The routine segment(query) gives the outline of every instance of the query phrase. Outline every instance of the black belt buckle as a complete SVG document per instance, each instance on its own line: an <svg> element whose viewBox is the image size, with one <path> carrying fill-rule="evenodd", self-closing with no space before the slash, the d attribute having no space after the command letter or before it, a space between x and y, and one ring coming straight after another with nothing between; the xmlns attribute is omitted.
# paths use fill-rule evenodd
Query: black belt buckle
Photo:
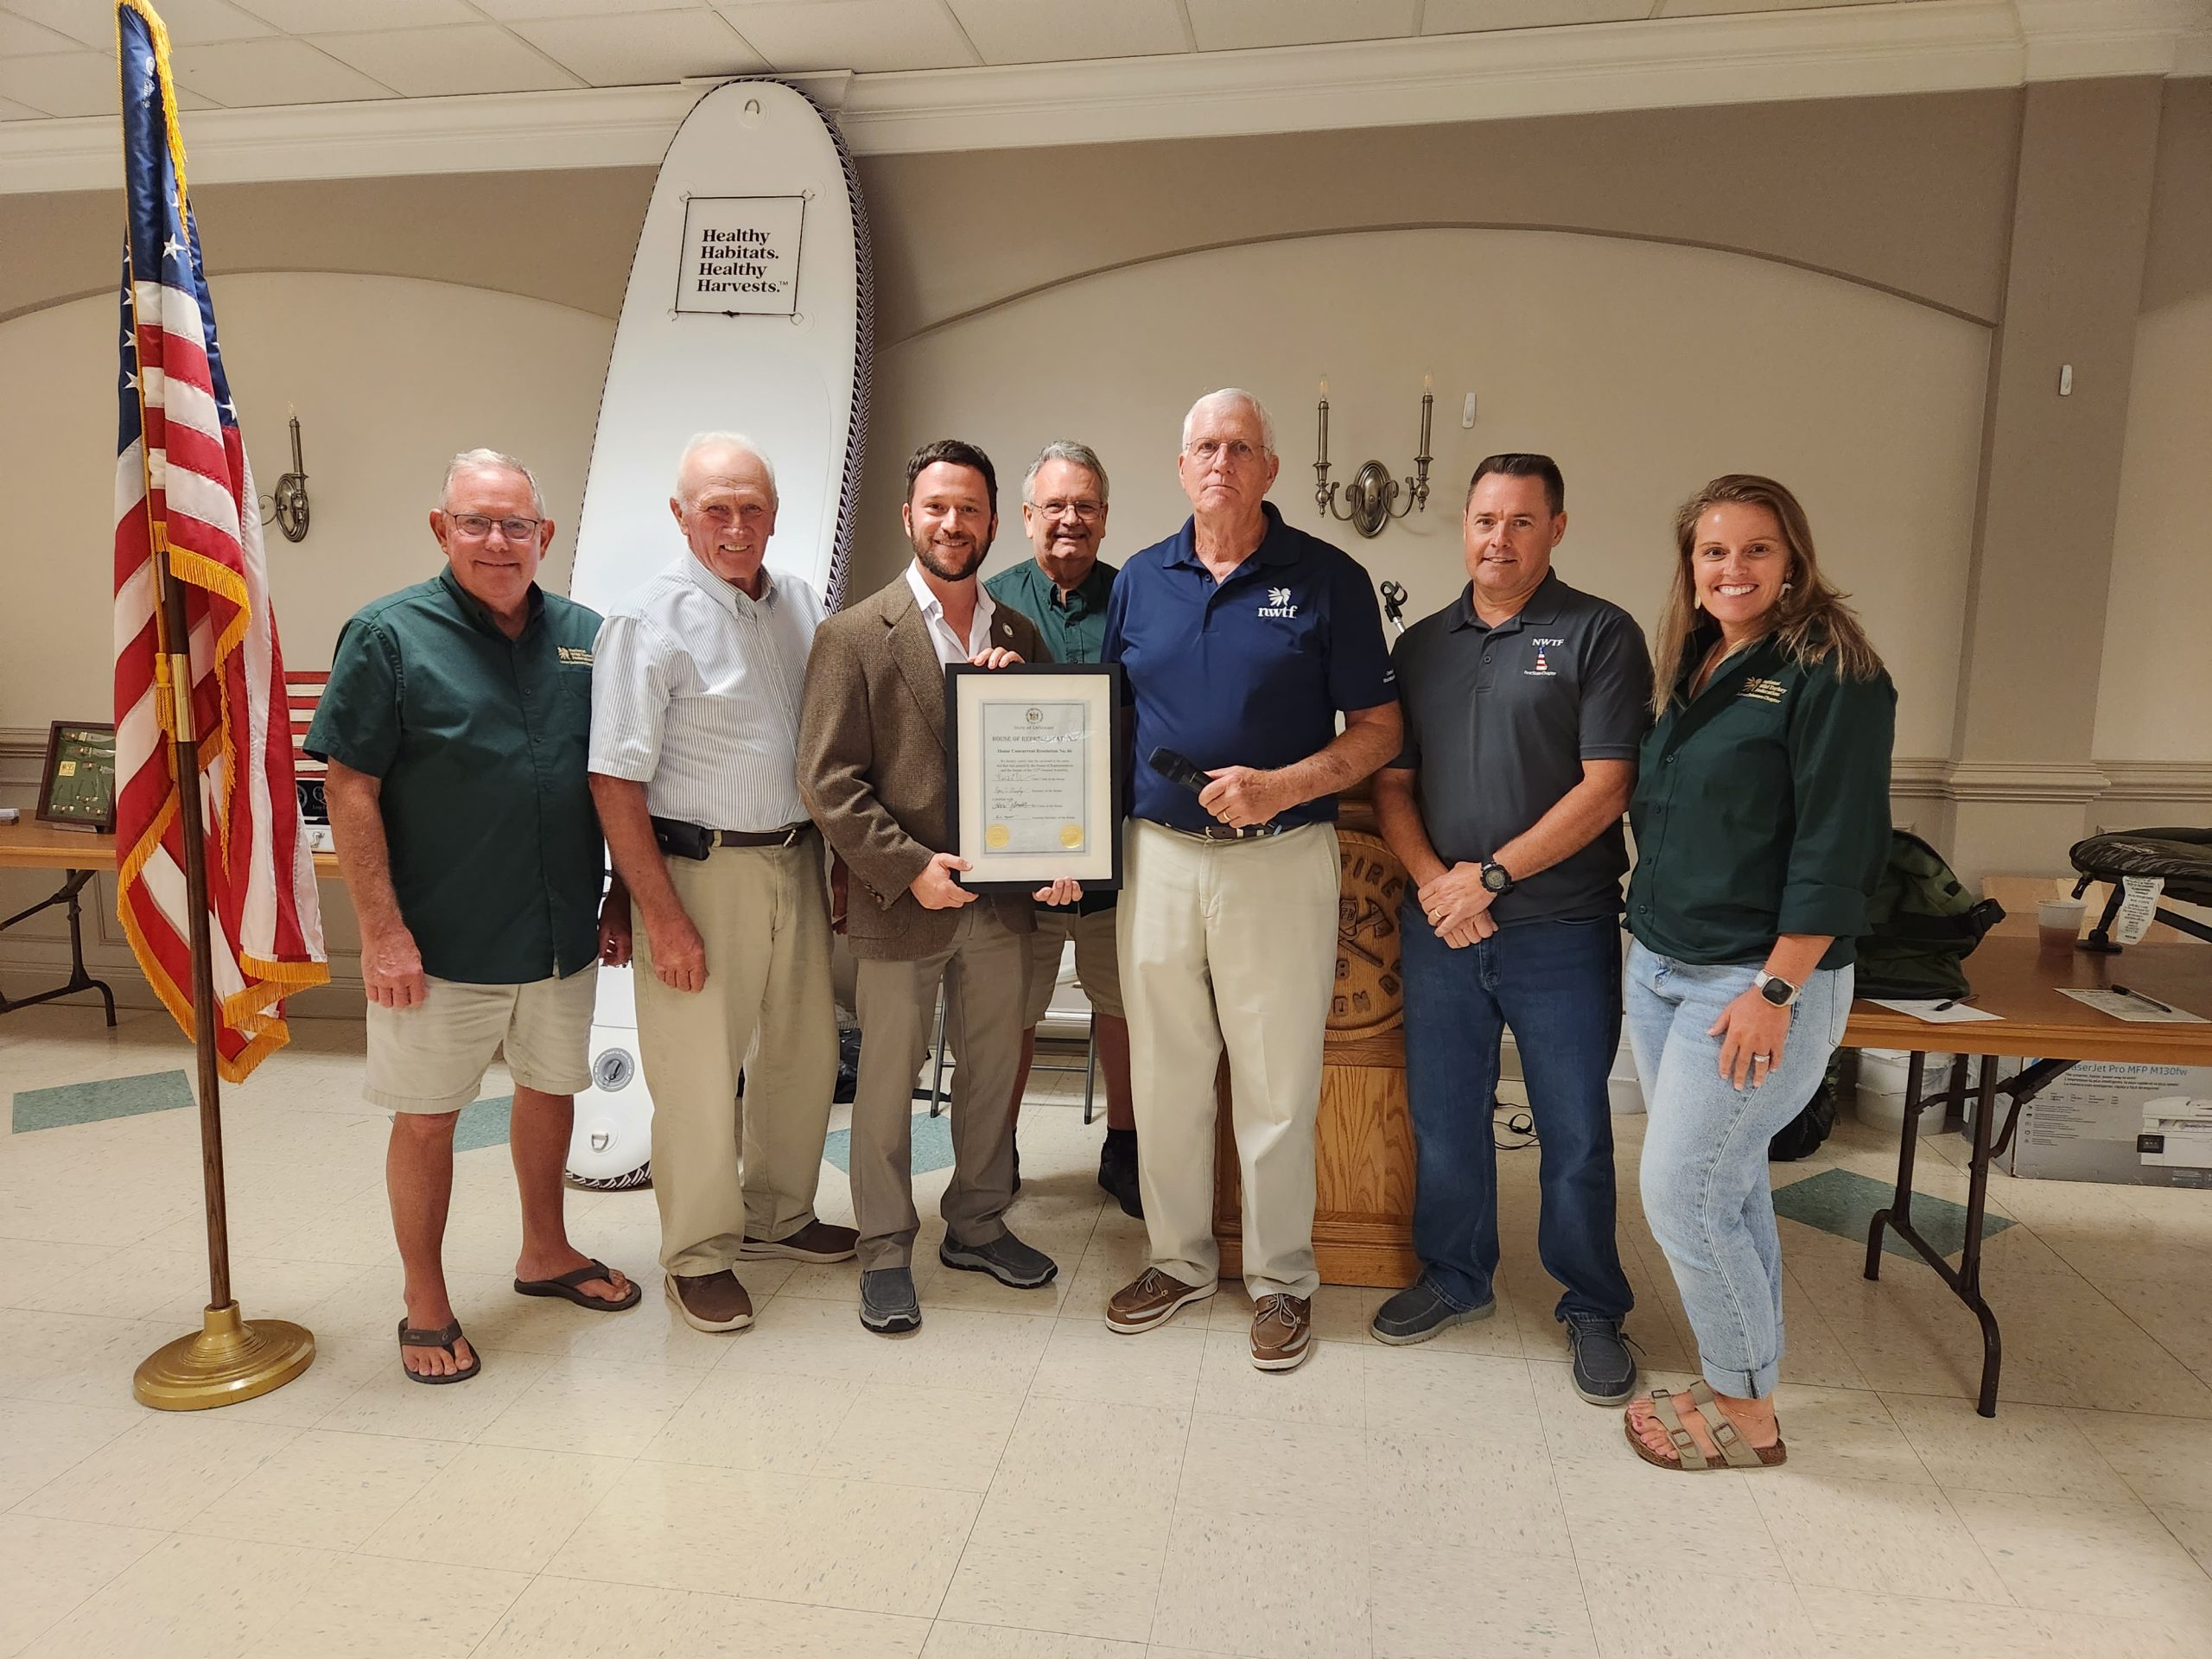
<svg viewBox="0 0 2212 1659"><path fill-rule="evenodd" d="M707 859L716 838L714 832L700 825L655 816L651 820L657 844L665 855L703 861Z"/></svg>

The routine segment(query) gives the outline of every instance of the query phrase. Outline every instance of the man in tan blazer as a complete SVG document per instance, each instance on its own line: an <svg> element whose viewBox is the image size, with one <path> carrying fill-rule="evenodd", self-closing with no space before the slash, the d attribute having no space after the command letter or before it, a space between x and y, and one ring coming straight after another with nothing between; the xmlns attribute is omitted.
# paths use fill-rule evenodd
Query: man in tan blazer
<svg viewBox="0 0 2212 1659"><path fill-rule="evenodd" d="M1006 1229L1014 1179L1010 1097L1021 1051L1032 899L976 895L957 880L968 861L949 852L944 715L945 665L960 661L990 669L1046 658L1039 636L1026 617L995 604L975 580L997 529L995 473L982 451L955 439L927 443L909 459L902 520L915 557L898 579L824 622L815 637L804 682L798 755L798 785L807 810L852 874L847 933L857 965L855 1001L863 1040L852 1120L849 1166L858 1226L861 1324L886 1335L918 1329L921 1317L910 1263L918 1224L910 1179L912 1084L925 1052L940 982L946 995L946 1039L957 1063L950 1105L956 1165L943 1201L944 1266L987 1273L1014 1288L1042 1287L1057 1274L1057 1264ZM1080 894L1076 883L1058 882L1033 897L1062 904Z"/></svg>

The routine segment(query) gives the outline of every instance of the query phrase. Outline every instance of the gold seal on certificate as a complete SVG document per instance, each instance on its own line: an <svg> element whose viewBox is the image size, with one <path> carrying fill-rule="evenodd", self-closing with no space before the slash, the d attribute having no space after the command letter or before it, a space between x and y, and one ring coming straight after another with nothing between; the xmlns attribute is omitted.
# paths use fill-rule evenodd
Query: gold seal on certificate
<svg viewBox="0 0 2212 1659"><path fill-rule="evenodd" d="M991 671L957 663L947 669L947 765L952 849L971 862L962 884L977 891L1028 891L1060 878L1075 879L1089 889L1110 890L1120 885L1120 783L1116 765L1122 712L1118 665L1023 664Z"/></svg>

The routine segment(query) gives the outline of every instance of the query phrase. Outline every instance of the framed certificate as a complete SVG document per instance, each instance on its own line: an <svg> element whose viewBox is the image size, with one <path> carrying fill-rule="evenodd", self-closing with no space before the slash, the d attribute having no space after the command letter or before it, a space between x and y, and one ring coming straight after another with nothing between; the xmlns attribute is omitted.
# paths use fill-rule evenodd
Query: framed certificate
<svg viewBox="0 0 2212 1659"><path fill-rule="evenodd" d="M1122 727L1122 671L1118 664L1021 664L992 671L957 663L946 668L947 795L951 850L972 863L961 885L981 893L1026 893L1058 878L1073 878L1089 892L1118 889L1122 878L1121 821L1124 813L1119 756Z"/></svg>
<svg viewBox="0 0 2212 1659"><path fill-rule="evenodd" d="M112 724L58 721L51 723L35 815L37 819L60 826L105 833L113 831L115 815L115 731Z"/></svg>

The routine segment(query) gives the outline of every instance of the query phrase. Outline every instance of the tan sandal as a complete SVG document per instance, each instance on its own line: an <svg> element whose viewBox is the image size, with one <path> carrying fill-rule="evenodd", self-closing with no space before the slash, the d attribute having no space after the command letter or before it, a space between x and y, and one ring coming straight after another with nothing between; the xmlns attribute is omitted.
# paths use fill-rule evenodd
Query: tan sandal
<svg viewBox="0 0 2212 1659"><path fill-rule="evenodd" d="M1752 1447L1719 1408L1711 1389L1701 1381L1696 1381L1681 1395L1655 1388L1650 1397L1654 1414L1666 1431L1676 1457L1670 1459L1652 1451L1637 1434L1631 1408L1624 1414L1624 1434L1637 1456L1649 1464L1671 1471L1696 1472L1731 1466L1745 1470L1779 1466L1787 1460L1786 1444L1779 1439L1771 1446ZM1720 1462L1707 1458L1682 1423L1675 1402L1686 1397L1703 1417L1709 1436L1720 1455Z"/></svg>

